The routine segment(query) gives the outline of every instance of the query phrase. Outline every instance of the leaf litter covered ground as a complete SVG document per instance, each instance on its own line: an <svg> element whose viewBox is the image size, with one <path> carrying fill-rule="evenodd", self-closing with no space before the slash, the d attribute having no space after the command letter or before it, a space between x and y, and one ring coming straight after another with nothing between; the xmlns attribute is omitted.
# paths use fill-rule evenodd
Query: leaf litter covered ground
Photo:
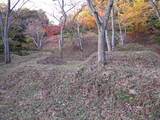
<svg viewBox="0 0 160 120"><path fill-rule="evenodd" d="M96 62L97 58L96 53L92 54L86 61L74 61L70 62L68 61L63 64L55 65L54 62L46 62L49 64L43 64L43 60L55 58L49 54L39 53L27 58L31 60L18 62L17 64L5 66L4 64L2 67L0 78L0 120L159 120L160 118L160 56L153 52L145 49L138 51L134 47L131 51L125 48L125 50L108 53L108 60L105 66L99 68ZM10 68L10 71L6 76L4 70L8 71ZM56 62L59 60L56 57Z"/></svg>

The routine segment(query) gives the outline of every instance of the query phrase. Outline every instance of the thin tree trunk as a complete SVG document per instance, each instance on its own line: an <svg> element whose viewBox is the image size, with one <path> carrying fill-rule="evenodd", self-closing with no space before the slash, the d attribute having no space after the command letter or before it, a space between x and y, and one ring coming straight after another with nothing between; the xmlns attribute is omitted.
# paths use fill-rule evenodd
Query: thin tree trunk
<svg viewBox="0 0 160 120"><path fill-rule="evenodd" d="M36 42L38 50L40 50L40 38L38 32L36 32Z"/></svg>
<svg viewBox="0 0 160 120"><path fill-rule="evenodd" d="M120 44L123 45L124 45L124 39L121 26L120 22L117 24L119 24L119 28L120 36Z"/></svg>
<svg viewBox="0 0 160 120"><path fill-rule="evenodd" d="M82 36L80 34L80 26L77 22L76 26L77 24L77 29L78 41L79 49L80 47L81 56L83 59L83 49L82 40Z"/></svg>
<svg viewBox="0 0 160 120"><path fill-rule="evenodd" d="M123 45L124 45L124 37L123 36L121 24L119 14L119 10L118 13L118 23L120 36L120 44Z"/></svg>
<svg viewBox="0 0 160 120"><path fill-rule="evenodd" d="M112 51L111 44L108 34L108 29L105 30L105 35L107 46L109 52Z"/></svg>
<svg viewBox="0 0 160 120"><path fill-rule="evenodd" d="M112 51L115 47L115 28L114 15L114 8L112 8L111 15L112 13L111 17L112 25Z"/></svg>
<svg viewBox="0 0 160 120"><path fill-rule="evenodd" d="M36 47L38 48L38 45L36 39L38 38L35 39L34 37L33 41Z"/></svg>
<svg viewBox="0 0 160 120"><path fill-rule="evenodd" d="M2 40L3 38L3 34L4 36L3 31L4 33L3 28L4 26L3 25L2 12L0 10L0 33Z"/></svg>
<svg viewBox="0 0 160 120"><path fill-rule="evenodd" d="M120 36L120 44L123 45L124 45L124 39L122 31L121 23L120 18L120 9L117 3L116 8L117 6L118 18L118 23Z"/></svg>
<svg viewBox="0 0 160 120"><path fill-rule="evenodd" d="M80 38L80 26L77 22L77 33Z"/></svg>
<svg viewBox="0 0 160 120"><path fill-rule="evenodd" d="M127 26L125 24L125 28L124 41L128 40L127 39Z"/></svg>
<svg viewBox="0 0 160 120"><path fill-rule="evenodd" d="M60 34L59 47L60 52L60 56L63 60L63 53L64 39L64 26L62 24Z"/></svg>
<svg viewBox="0 0 160 120"><path fill-rule="evenodd" d="M42 47L42 42L43 38L40 38L39 44L39 48L41 51Z"/></svg>
<svg viewBox="0 0 160 120"><path fill-rule="evenodd" d="M42 42L43 36L39 34L43 34L41 33L37 33L38 37L37 41L38 43L38 49L41 50L42 48Z"/></svg>

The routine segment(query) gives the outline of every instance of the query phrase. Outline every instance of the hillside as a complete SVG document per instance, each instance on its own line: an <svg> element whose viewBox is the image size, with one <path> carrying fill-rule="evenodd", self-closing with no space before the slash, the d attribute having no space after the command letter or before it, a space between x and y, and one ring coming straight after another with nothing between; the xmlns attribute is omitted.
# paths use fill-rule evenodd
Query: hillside
<svg viewBox="0 0 160 120"><path fill-rule="evenodd" d="M160 65L160 55L149 50L141 46L137 47L132 47L130 52L127 47L122 49L116 48L123 51L116 51L108 53L108 60L105 66L99 67L96 62L97 58L96 53L92 54L88 59L83 61L70 59L65 58L66 62L61 61L57 58L53 57L54 53L38 53L24 57L15 56L17 61L15 63L7 65L1 65L0 76L0 119L3 120L71 120L159 120L160 116ZM55 65L58 63L52 61L57 60L60 65ZM42 62L49 58L49 62Z"/></svg>
<svg viewBox="0 0 160 120"><path fill-rule="evenodd" d="M160 0L107 0L53 0L49 1L45 0L1 0L0 3L0 120L160 120Z"/></svg>

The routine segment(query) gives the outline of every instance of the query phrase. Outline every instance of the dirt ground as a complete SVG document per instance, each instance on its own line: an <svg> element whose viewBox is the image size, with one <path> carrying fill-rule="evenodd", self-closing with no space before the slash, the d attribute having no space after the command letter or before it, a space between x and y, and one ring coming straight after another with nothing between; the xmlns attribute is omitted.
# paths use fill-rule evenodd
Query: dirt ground
<svg viewBox="0 0 160 120"><path fill-rule="evenodd" d="M114 52L107 53L108 57L108 60L105 66L100 67L97 63L97 53L93 53L97 50L97 41L96 36L92 35L92 37L86 35L85 38L85 47L84 45L85 54L82 59L81 54L78 49L74 47L69 43L64 49L64 60L60 60L57 48L52 51L43 51L27 56L13 56L12 64L5 65L1 63L0 67L0 120L159 120L160 118L160 55L142 46L135 44L130 44L123 47L119 46Z"/></svg>

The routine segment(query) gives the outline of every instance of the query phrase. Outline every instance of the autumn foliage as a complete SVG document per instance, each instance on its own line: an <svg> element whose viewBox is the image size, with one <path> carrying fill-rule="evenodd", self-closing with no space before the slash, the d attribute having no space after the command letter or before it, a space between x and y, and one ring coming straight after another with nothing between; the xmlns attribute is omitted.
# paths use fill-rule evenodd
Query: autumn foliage
<svg viewBox="0 0 160 120"><path fill-rule="evenodd" d="M152 22L154 21L148 21L150 20L150 16L154 16L152 15L155 14L153 9L149 2L144 0L132 0L134 1L126 0L116 0L114 4L115 14L115 21L117 25L118 23L118 18L120 21L120 23L122 27L122 29L127 29L127 31L132 32L145 32L149 31L150 25L150 23L148 22ZM96 25L96 23L92 15L89 11L87 7L84 7L82 11L77 18L77 20L84 24L88 29L94 29ZM96 9L98 12L99 16L103 17L104 15L105 9L104 7L106 3L104 0L94 0L94 4ZM118 8L119 10L119 17L118 15Z"/></svg>
<svg viewBox="0 0 160 120"><path fill-rule="evenodd" d="M46 35L47 37L51 37L60 33L60 27L56 25L52 26L47 25L42 27L45 29Z"/></svg>

